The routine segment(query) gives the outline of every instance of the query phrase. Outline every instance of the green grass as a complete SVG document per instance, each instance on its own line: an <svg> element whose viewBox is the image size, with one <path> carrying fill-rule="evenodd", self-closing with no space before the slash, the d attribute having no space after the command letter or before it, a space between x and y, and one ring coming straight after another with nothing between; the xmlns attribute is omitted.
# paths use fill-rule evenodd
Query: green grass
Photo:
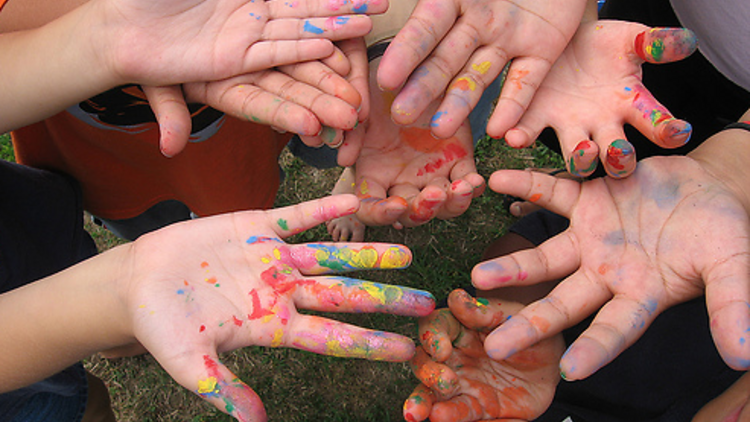
<svg viewBox="0 0 750 422"><path fill-rule="evenodd" d="M12 143L9 134L0 134L0 159L8 161L15 162L15 155L13 149Z"/></svg>
<svg viewBox="0 0 750 422"><path fill-rule="evenodd" d="M290 349L273 349L254 347L222 355L222 360L261 396L271 421L369 422L400 421L402 404L417 383L406 363L390 363L328 357ZM420 227L402 230L385 227L367 228L366 240L407 244L412 250L415 258L410 268L400 271L369 271L356 274L360 278L430 290L440 301L454 288L469 285L471 268L478 262L484 248L505 231L513 219L502 206L501 196L488 189L461 217L445 221L432 221ZM111 361L95 356L86 361L87 367L106 381L120 422L164 422L168 421L217 422L233 421L175 383L150 356L142 356ZM277 206L283 206L328 195L339 173L340 169L322 170L314 169L288 154L283 154L281 163L287 176L279 191ZM503 142L487 139L479 142L475 156L479 173L487 177L498 168L563 167L560 157L540 146L520 151L507 147ZM374 314L326 314L332 318L365 327L400 333L415 338L417 321L412 318ZM291 244L331 239L323 225L290 239ZM119 242L107 232L89 223L88 227L103 250Z"/></svg>

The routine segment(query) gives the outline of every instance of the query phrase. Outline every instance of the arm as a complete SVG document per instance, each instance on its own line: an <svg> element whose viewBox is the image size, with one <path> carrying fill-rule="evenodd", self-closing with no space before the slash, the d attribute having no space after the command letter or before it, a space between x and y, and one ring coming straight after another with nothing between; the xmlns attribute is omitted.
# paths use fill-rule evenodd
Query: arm
<svg viewBox="0 0 750 422"><path fill-rule="evenodd" d="M98 0L85 3L41 27L0 35L0 59L5 63L0 91L8 100L0 110L3 121L0 132L42 119L73 103L121 84L134 83L159 86L185 82L218 80L279 65L325 57L333 53L331 42L319 38L342 39L363 35L371 28L369 17L349 16L333 25L324 16L353 12L353 5L349 4L332 11L323 0L309 0L302 7L292 8L280 1L246 3L238 5L222 0L192 0L189 4L173 0L159 3L159 7L141 8L142 0L129 0L124 2ZM377 1L367 9L371 13L382 13L388 2Z"/></svg>
<svg viewBox="0 0 750 422"><path fill-rule="evenodd" d="M331 219L354 212L359 202L353 195L331 197L269 212L253 211L204 218L170 226L112 250L38 282L0 296L0 315L4 331L0 343L5 351L0 360L0 391L11 390L41 379L94 352L140 342L177 382L241 420L256 420L265 413L255 393L221 364L217 354L246 346L291 347L327 355L405 362L415 353L412 340L404 336L359 328L322 317L298 313L298 308L324 312L380 312L422 317L434 310L434 300L430 293L328 274L359 269L401 268L409 264L412 255L404 246L381 244L285 244L281 239Z"/></svg>

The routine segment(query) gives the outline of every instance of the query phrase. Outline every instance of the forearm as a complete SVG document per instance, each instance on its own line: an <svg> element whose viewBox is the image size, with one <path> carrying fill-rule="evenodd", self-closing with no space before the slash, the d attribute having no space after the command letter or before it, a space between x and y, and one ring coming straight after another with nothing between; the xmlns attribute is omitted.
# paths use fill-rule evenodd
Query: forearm
<svg viewBox="0 0 750 422"><path fill-rule="evenodd" d="M734 193L736 198L742 203L746 211L750 214L750 131L739 129L732 129L719 132L704 142L688 156L702 163L705 169L720 180L726 183L727 187ZM750 120L750 109L740 118L740 122Z"/></svg>
<svg viewBox="0 0 750 422"><path fill-rule="evenodd" d="M100 23L98 2L90 2L37 29L0 34L0 61L3 65L3 76L0 80L0 133L41 120L54 114L77 102L104 91L120 83L107 64L104 47L107 31Z"/></svg>
<svg viewBox="0 0 750 422"><path fill-rule="evenodd" d="M129 246L124 245L39 281L0 295L0 349L4 351L0 357L0 392L10 391L43 379L98 351L134 342L123 304L119 298L117 286L118 280L126 277L124 264Z"/></svg>

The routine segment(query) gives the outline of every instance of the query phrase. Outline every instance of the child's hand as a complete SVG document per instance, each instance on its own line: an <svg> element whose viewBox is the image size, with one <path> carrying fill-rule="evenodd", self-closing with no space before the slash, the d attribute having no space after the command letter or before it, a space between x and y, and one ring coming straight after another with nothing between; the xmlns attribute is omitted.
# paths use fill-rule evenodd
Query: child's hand
<svg viewBox="0 0 750 422"><path fill-rule="evenodd" d="M492 299L475 299L462 290L456 290L450 294L448 301L449 309L438 309L429 316L420 319L419 336L422 345L411 363L414 373L422 382L404 404L404 415L406 420L412 422L428 419L434 422L464 422L484 420L533 420L544 412L550 405L559 379L557 363L564 349L561 335L555 336L504 361L496 361L488 358L483 345L484 339L489 332L509 318L523 306L519 304Z"/></svg>
<svg viewBox="0 0 750 422"><path fill-rule="evenodd" d="M748 262L750 223L745 209L730 185L712 176L700 162L687 157L655 157L641 161L633 175L625 179L600 178L582 183L526 171L498 171L490 178L490 187L496 191L533 200L539 205L570 219L570 228L533 249L519 252L479 264L472 271L473 284L480 289L532 284L565 278L547 297L528 306L486 338L485 347L490 357L500 360L576 324L594 312L598 312L590 327L571 345L560 364L562 373L570 380L584 379L611 361L638 339L661 312L674 305L705 295L711 322L711 330L719 352L728 366L746 371L750 364L750 266Z"/></svg>
<svg viewBox="0 0 750 422"><path fill-rule="evenodd" d="M357 216L365 225L393 225L398 228L421 225L434 218L446 219L461 215L469 206L473 198L481 194L484 188L484 180L476 171L473 156L473 142L468 123L463 124L452 138L441 140L435 139L430 132L429 116L423 116L413 126L401 127L392 122L388 110L392 96L375 88L374 81L371 81L372 102L363 146L355 166L355 193L364 201Z"/></svg>
<svg viewBox="0 0 750 422"><path fill-rule="evenodd" d="M108 25L107 34L113 34L112 38L102 40L106 46L100 50L109 54L113 74L123 78L124 82L158 86L189 82L221 80L233 76L266 69L276 66L326 57L334 51L330 40L347 39L365 35L371 28L370 18L352 13L383 13L389 4L384 0L341 1L313 0L290 2L279 0L249 2L234 0L169 0L156 3L149 0L102 1L102 25Z"/></svg>
<svg viewBox="0 0 750 422"><path fill-rule="evenodd" d="M522 0L518 1L498 0L420 0L406 25L401 29L388 48L378 69L378 82L381 87L391 90L403 87L393 103L391 111L394 120L400 124L411 124L426 111L431 102L445 95L433 118L432 133L441 138L451 137L479 100L484 89L499 75L506 64L512 60L508 76L517 83L505 85L492 118L510 127L516 123L530 103L536 89L573 35L581 20L586 0L555 2L544 0Z"/></svg>
<svg viewBox="0 0 750 422"><path fill-rule="evenodd" d="M689 123L675 118L650 93L641 82L641 66L644 62L665 63L680 60L690 55L696 48L696 36L688 29L674 28L650 29L640 24L614 21L599 21L582 24L572 41L553 67L517 126L490 119L487 130L492 137L504 138L513 147L524 147L532 144L544 127L552 127L556 131L569 172L576 176L587 176L594 172L600 160L610 176L620 178L631 174L636 164L636 153L632 145L626 141L623 124L631 124L656 144L666 148L680 147L689 140L692 129ZM520 83L509 76L505 85Z"/></svg>
<svg viewBox="0 0 750 422"><path fill-rule="evenodd" d="M130 275L120 289L132 321L132 331L138 341L146 347L175 380L241 421L265 420L265 412L258 396L221 363L218 354L247 346L290 347L328 355L404 362L414 355L414 343L406 336L364 329L317 316L298 313L299 309L329 312L379 312L410 316L425 316L434 309L434 298L427 292L330 275L359 269L402 268L410 264L411 254L405 246L382 244L287 244L282 239L334 218L356 211L359 202L352 194L329 197L295 206L269 211L252 211L199 219L174 225L142 237L129 246L131 253L124 263Z"/></svg>

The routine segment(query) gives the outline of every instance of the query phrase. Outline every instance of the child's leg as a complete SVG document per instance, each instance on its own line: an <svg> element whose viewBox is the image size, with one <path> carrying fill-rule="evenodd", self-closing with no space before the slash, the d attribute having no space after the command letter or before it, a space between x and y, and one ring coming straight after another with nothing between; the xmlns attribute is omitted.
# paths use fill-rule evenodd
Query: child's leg
<svg viewBox="0 0 750 422"><path fill-rule="evenodd" d="M345 241L360 242L364 240L365 226L353 213L351 215L338 218L327 222L326 225L329 233L332 237L334 241ZM332 194L354 193L355 174L353 167L346 167L343 171L332 190Z"/></svg>

